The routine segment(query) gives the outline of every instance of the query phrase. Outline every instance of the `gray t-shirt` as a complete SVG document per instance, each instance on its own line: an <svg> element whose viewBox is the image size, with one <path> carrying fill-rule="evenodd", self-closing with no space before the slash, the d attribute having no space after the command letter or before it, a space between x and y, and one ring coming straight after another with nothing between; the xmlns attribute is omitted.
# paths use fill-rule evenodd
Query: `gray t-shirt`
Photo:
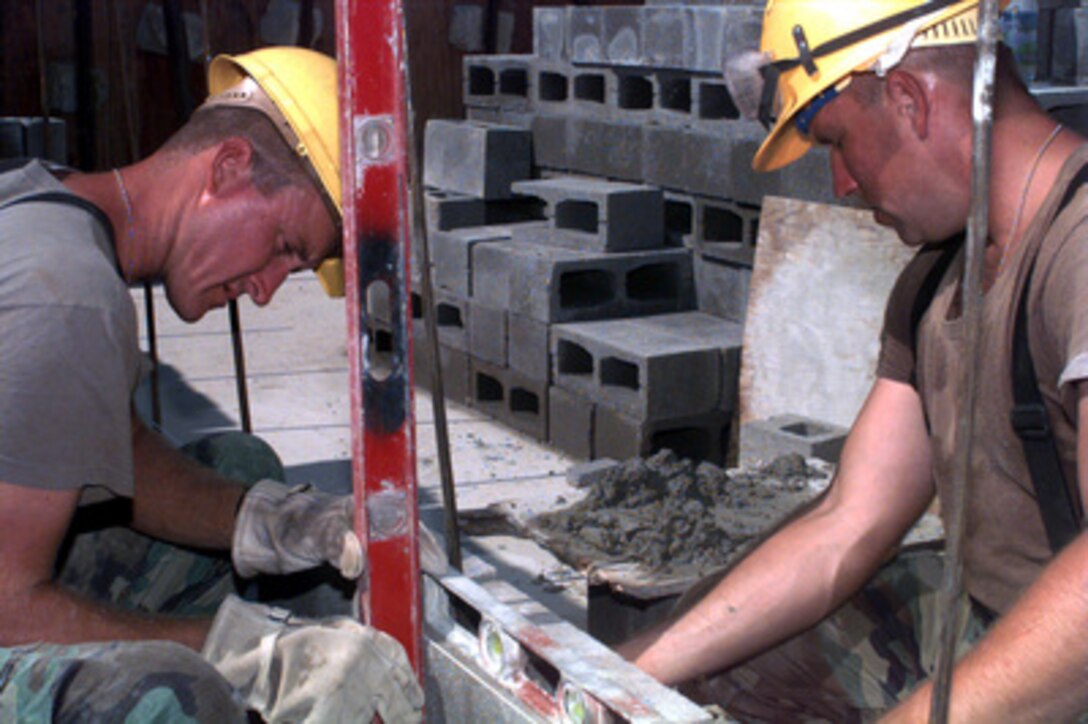
<svg viewBox="0 0 1088 724"><path fill-rule="evenodd" d="M130 398L138 380L139 356L135 310L129 292L119 274L110 238L100 223L86 210L56 202L27 202L0 210L0 482L51 490L70 490L96 486L127 497L133 494ZM67 190L37 161L0 176L0 207L25 194Z"/></svg>

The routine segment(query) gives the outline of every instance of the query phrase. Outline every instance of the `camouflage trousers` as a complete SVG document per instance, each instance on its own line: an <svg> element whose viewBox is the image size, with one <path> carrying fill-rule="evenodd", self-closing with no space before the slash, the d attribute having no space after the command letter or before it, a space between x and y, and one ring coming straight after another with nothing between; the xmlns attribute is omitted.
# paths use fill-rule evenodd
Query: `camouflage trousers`
<svg viewBox="0 0 1088 724"><path fill-rule="evenodd" d="M194 650L165 640L58 645L40 644L0 649L0 721L39 722L246 722L245 708L225 679ZM103 525L99 519L108 508L94 506L78 513L69 544L58 567L57 580L68 590L133 611L181 616L212 616L228 593L237 592L229 556L209 554L161 543L119 525ZM265 477L283 478L283 468L272 449L257 438L239 433L228 433L187 445L182 451L230 477L250 483Z"/></svg>
<svg viewBox="0 0 1088 724"><path fill-rule="evenodd" d="M743 722L864 722L878 718L934 673L939 645L940 608L939 599L944 558L937 549L917 548L905 551L885 566L861 592L819 625L736 668L686 684L681 690L696 702L719 705L731 716ZM957 655L963 655L983 636L993 616L965 598L960 605Z"/></svg>

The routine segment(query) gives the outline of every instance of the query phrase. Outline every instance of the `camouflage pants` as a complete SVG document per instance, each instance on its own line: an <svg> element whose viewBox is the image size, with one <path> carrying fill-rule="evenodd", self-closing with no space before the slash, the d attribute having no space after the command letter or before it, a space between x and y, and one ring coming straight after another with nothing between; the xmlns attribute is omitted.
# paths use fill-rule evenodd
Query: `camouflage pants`
<svg viewBox="0 0 1088 724"><path fill-rule="evenodd" d="M226 680L194 650L165 640L64 645L34 645L0 649L0 721L145 722L222 722L245 721L245 710ZM101 526L97 521L76 520L75 529L85 529L73 536L58 569L57 579L63 586L86 596L131 610L182 616L212 616L228 592L237 592L229 557L188 550L156 541L122 526ZM251 483L263 477L283 478L283 468L274 452L259 439L236 432L197 441L182 451L232 478ZM100 516L105 508L81 512L82 518Z"/></svg>
<svg viewBox="0 0 1088 724"><path fill-rule="evenodd" d="M682 691L697 702L719 705L734 718L744 722L791 722L806 721L861 722L876 719L934 673L939 642L939 593L942 577L942 555L935 549L919 548L904 552L883 568L861 592L819 625L740 666L726 672L691 682ZM958 655L965 653L982 637L991 621L989 614L965 599L961 604Z"/></svg>

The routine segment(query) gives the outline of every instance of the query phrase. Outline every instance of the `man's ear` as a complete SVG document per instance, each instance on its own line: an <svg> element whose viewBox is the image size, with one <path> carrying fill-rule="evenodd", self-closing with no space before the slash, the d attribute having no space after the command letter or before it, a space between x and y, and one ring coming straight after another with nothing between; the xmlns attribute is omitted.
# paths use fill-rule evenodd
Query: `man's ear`
<svg viewBox="0 0 1088 724"><path fill-rule="evenodd" d="M241 137L229 137L219 143L213 155L209 174L207 191L213 195L224 195L243 187L243 185L250 183L253 155L253 150L249 141Z"/></svg>
<svg viewBox="0 0 1088 724"><path fill-rule="evenodd" d="M926 140L929 135L930 114L932 109L930 98L930 88L916 75L910 71L896 68L889 72L884 83L886 101L897 118L906 122L919 140Z"/></svg>

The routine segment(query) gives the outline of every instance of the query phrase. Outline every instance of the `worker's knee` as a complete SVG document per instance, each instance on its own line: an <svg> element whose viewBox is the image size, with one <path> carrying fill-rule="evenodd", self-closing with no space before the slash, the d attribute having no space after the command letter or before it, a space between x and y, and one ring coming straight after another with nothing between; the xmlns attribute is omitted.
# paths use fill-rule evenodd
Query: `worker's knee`
<svg viewBox="0 0 1088 724"><path fill-rule="evenodd" d="M58 721L173 721L232 722L245 720L245 709L226 680L196 652L180 644L162 641L113 643L97 647L70 667L54 704Z"/></svg>
<svg viewBox="0 0 1088 724"><path fill-rule="evenodd" d="M262 479L269 478L283 481L285 475L283 463L269 444L255 435L235 431L222 433L201 438L185 445L181 451L199 462L215 469L225 476L239 481L252 484Z"/></svg>

